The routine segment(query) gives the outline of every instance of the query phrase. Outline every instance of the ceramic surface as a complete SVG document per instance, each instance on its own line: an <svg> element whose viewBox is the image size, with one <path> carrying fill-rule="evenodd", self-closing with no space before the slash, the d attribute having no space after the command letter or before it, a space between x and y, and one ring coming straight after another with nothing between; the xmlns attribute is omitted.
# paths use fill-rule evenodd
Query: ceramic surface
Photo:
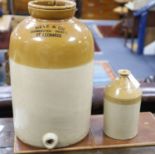
<svg viewBox="0 0 155 155"><path fill-rule="evenodd" d="M73 68L65 69L39 69L17 64L16 62L10 61L12 80L13 99L14 115L14 120L15 130L17 135L20 139L26 143L36 146L43 147L42 138L46 133L50 132L55 133L58 137L58 143L57 147L64 146L75 143L86 136L88 132L89 128L90 114L91 109L92 87L92 70L93 64L92 62L88 64Z"/></svg>
<svg viewBox="0 0 155 155"><path fill-rule="evenodd" d="M141 101L141 90L139 89L139 85L137 85L138 83L128 70L121 70L119 71L120 77L115 80L110 84L106 87L105 91L104 106L104 121L105 131L104 129L105 134L112 138L117 139L123 140L132 138L136 136L138 131L138 124L139 116Z"/></svg>
<svg viewBox="0 0 155 155"><path fill-rule="evenodd" d="M140 112L140 101L136 103L127 105L119 104L114 103L107 100L105 100L104 107L104 126L105 126L104 130L105 134L112 138L117 139L124 140L132 138L136 136L138 132L139 110Z"/></svg>
<svg viewBox="0 0 155 155"><path fill-rule="evenodd" d="M89 130L89 125L91 109L92 91L93 63L93 55L94 51L93 38L91 33L86 26L80 23L77 19L73 18L73 14L75 13L75 3L70 1L58 0L59 1L49 0L37 0L29 3L29 9L31 16L21 22L13 32L11 36L10 47L9 51L10 59L11 79L13 95L14 126L16 135L24 142L31 145L39 147L45 147L49 149L56 147L68 146L77 142L84 138L87 134Z"/></svg>
<svg viewBox="0 0 155 155"><path fill-rule="evenodd" d="M112 102L120 104L132 104L136 102L141 100L141 95L142 93L138 85L138 89L136 85L135 86L135 80L138 83L135 78L134 78L130 72L131 71L125 70L119 70L119 78L115 78L117 79L113 81L105 88L105 98L112 101ZM131 75L132 76L132 80L131 77ZM132 81L133 79L134 81Z"/></svg>

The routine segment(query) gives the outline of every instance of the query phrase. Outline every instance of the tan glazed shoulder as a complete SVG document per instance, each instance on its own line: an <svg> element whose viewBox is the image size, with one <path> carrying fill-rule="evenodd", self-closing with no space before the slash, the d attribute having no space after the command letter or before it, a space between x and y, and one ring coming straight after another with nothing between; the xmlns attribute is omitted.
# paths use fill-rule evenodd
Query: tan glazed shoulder
<svg viewBox="0 0 155 155"><path fill-rule="evenodd" d="M105 99L106 99L114 103L123 104L127 104L125 105L131 104L140 103L141 99L142 92L141 92L140 88L137 88L134 84L129 77L132 74L127 70L119 70L120 77L115 80L105 88Z"/></svg>
<svg viewBox="0 0 155 155"><path fill-rule="evenodd" d="M88 62L92 61L93 57L94 50L93 43L93 38L87 27L79 22L74 18L62 20L44 20L36 19L32 17L29 17L22 22L18 26L14 31L11 36L9 52L10 58L17 63L28 66L40 68L65 68L79 66Z"/></svg>

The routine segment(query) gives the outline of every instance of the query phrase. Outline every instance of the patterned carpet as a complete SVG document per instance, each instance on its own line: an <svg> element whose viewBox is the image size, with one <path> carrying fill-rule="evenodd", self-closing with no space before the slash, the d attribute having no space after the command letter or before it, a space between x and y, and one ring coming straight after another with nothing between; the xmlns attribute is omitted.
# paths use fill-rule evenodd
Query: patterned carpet
<svg viewBox="0 0 155 155"><path fill-rule="evenodd" d="M155 75L155 56L138 55L134 53L133 54L129 48L125 46L125 41L123 37L118 30L120 29L114 29L119 22L120 21L100 21L96 20L98 21L82 21L89 27L93 34L97 44L101 50L100 54L96 54L95 56L95 60L99 60L104 61L104 60L108 61L115 73L117 73L117 70L122 69L129 69L138 80L142 80L142 81L147 77L151 75Z"/></svg>
<svg viewBox="0 0 155 155"><path fill-rule="evenodd" d="M106 26L100 25L98 26L97 27L97 28L103 37L123 37L120 30L118 29L116 28L118 27L110 26Z"/></svg>
<svg viewBox="0 0 155 155"><path fill-rule="evenodd" d="M116 76L110 64L108 63L110 62L104 61L95 61L94 66L94 72L93 83L95 87L102 87L106 85L111 81L115 79Z"/></svg>
<svg viewBox="0 0 155 155"><path fill-rule="evenodd" d="M101 52L101 50L97 43L95 39L94 40L94 44L95 52L97 52L97 53Z"/></svg>

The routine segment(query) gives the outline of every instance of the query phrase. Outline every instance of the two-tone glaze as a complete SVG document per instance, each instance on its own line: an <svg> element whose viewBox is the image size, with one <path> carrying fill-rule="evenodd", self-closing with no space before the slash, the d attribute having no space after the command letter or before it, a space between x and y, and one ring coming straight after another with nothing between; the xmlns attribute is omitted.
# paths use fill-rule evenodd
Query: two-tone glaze
<svg viewBox="0 0 155 155"><path fill-rule="evenodd" d="M13 32L11 36L9 53L10 57L11 81L12 85L13 97L14 125L16 134L19 139L28 144L39 147L45 147L49 149L56 147L64 147L75 143L83 139L88 133L89 129L91 108L92 92L93 60L93 50L94 52L93 38L91 33L86 26L73 17L76 8L74 2L61 0L38 0L36 1L29 2L29 11L31 15L19 24Z"/></svg>
<svg viewBox="0 0 155 155"><path fill-rule="evenodd" d="M120 77L115 80L105 88L104 105L104 130L105 134L112 138L117 139L124 140L132 138L136 136L138 132L138 126L140 109L141 101L141 91L139 88L138 83L128 70L121 70L119 71Z"/></svg>

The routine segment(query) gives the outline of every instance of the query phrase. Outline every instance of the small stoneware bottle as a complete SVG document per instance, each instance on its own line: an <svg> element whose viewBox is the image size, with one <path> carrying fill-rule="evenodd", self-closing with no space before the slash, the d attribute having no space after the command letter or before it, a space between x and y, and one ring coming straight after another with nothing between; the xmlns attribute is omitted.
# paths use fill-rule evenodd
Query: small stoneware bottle
<svg viewBox="0 0 155 155"><path fill-rule="evenodd" d="M132 75L129 70L119 70L119 77L105 88L104 105L104 131L106 135L110 137L115 139L124 140L132 138L136 136L138 131L138 123L140 110L141 100L141 91L139 88L139 84L138 82Z"/></svg>
<svg viewBox="0 0 155 155"><path fill-rule="evenodd" d="M75 2L67 0L35 0L29 2L28 6L30 15L15 28L11 36L9 53L10 59L11 80L13 96L14 128L16 136L25 143L33 146L51 149L57 147L64 147L76 143L84 138L88 134L89 130L91 109L92 91L93 67L93 61L94 47L92 34L86 26L73 16L76 10Z"/></svg>

